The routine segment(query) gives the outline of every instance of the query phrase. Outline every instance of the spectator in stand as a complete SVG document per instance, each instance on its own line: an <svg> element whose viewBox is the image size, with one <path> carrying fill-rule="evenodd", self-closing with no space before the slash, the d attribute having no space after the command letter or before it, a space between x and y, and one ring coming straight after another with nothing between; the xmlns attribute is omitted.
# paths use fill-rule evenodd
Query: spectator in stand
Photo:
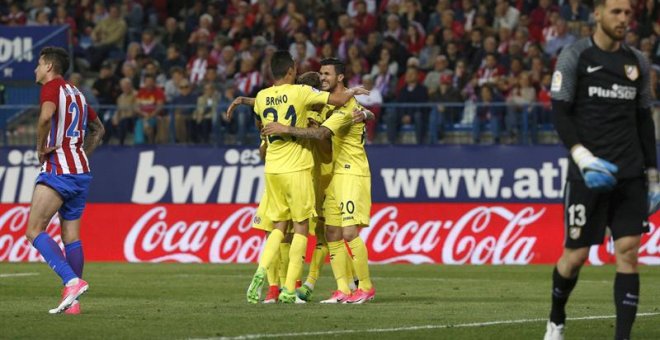
<svg viewBox="0 0 660 340"><path fill-rule="evenodd" d="M51 16L52 11L46 4L46 0L33 0L28 13L27 20L28 25L36 23L38 18L38 13L45 12L47 17Z"/></svg>
<svg viewBox="0 0 660 340"><path fill-rule="evenodd" d="M390 101L395 98L396 79L393 74L389 72L389 66L387 60L381 60L375 65L376 69L375 75L372 71L371 75L375 77L374 83L374 87L379 90L385 102L386 101Z"/></svg>
<svg viewBox="0 0 660 340"><path fill-rule="evenodd" d="M383 98L379 89L374 86L375 84L373 76L368 74L362 76L362 86L369 91L369 95L358 95L355 97L358 102L374 114L374 118L365 122L367 135L367 144L371 144L374 140L376 133L376 129L381 113L381 106L383 102Z"/></svg>
<svg viewBox="0 0 660 340"><path fill-rule="evenodd" d="M413 67L408 67L405 74L406 86L402 89L397 98L398 103L409 103L414 105L413 106L396 109L392 109L386 110L385 117L387 128L387 134L389 143L395 143L399 126L414 123L415 129L416 140L418 144L424 143L427 129L428 131L428 109L424 107L418 107L414 106L415 103L428 103L428 91L424 85L419 81L419 74L417 68Z"/></svg>
<svg viewBox="0 0 660 340"><path fill-rule="evenodd" d="M138 109L138 116L140 119L136 124L136 135L146 136L146 142L150 144L166 142L167 137L167 132L163 135L163 131L168 132L168 128L163 119L164 112L163 108L165 100L165 96L162 90L156 86L156 78L152 75L146 75L144 79L144 86L140 88L137 95ZM135 144L141 144L137 140ZM143 139L141 142L144 143Z"/></svg>
<svg viewBox="0 0 660 340"><path fill-rule="evenodd" d="M75 44L77 43L77 36L78 34L76 21L69 14L65 5L59 5L56 9L56 14L53 20L53 25L69 25L71 35L69 36L73 39L70 41Z"/></svg>
<svg viewBox="0 0 660 340"><path fill-rule="evenodd" d="M164 91L167 103L171 103L173 99L180 95L180 89L181 85L185 79L185 76L183 68L176 66L171 68L169 73L171 78L165 82Z"/></svg>
<svg viewBox="0 0 660 340"><path fill-rule="evenodd" d="M565 20L559 19L556 23L557 36L556 36L547 42L544 48L547 55L554 57L558 55L562 48L571 44L576 40L575 36L569 32L568 33L568 28Z"/></svg>
<svg viewBox="0 0 660 340"><path fill-rule="evenodd" d="M326 43L332 42L332 35L331 26L329 22L328 23L328 18L320 17L316 19L316 24L313 28L311 33L311 37L312 43L316 46L321 46Z"/></svg>
<svg viewBox="0 0 660 340"><path fill-rule="evenodd" d="M426 43L426 38L422 28L417 22L413 22L408 26L407 31L405 46L409 52L413 55L418 56L420 52Z"/></svg>
<svg viewBox="0 0 660 340"><path fill-rule="evenodd" d="M529 25L528 27L531 40L538 42L542 42L542 32L543 28L550 26L550 17L549 12L557 12L557 8L553 5L552 6L551 0L539 0L539 5L530 12L529 17Z"/></svg>
<svg viewBox="0 0 660 340"><path fill-rule="evenodd" d="M216 30L213 29L213 24L214 18L209 14L205 13L199 17L199 25L190 35L188 39L188 45L196 45L202 43L207 44L215 38L215 34Z"/></svg>
<svg viewBox="0 0 660 340"><path fill-rule="evenodd" d="M77 87L80 91L85 97L88 104L95 107L99 105L98 100L94 93L90 87L83 83L83 78L81 74L76 72L72 72L69 77L69 81L73 86Z"/></svg>
<svg viewBox="0 0 660 340"><path fill-rule="evenodd" d="M444 11L450 10L447 0L438 1L435 6L434 11L430 15L426 25L426 31L429 33L439 33L442 27L441 21L442 15Z"/></svg>
<svg viewBox="0 0 660 340"><path fill-rule="evenodd" d="M366 2L363 0L354 1L355 5L356 14L352 16L348 13L351 18L352 25L355 29L355 34L359 39L366 40L368 34L376 29L377 22L376 18L373 14L368 12Z"/></svg>
<svg viewBox="0 0 660 340"><path fill-rule="evenodd" d="M240 65L240 72L235 75L234 82L235 85L239 91L249 97L254 97L258 91L262 88L262 79L260 73L255 69L254 60L252 59L242 59Z"/></svg>
<svg viewBox="0 0 660 340"><path fill-rule="evenodd" d="M133 0L123 0L121 7L121 15L124 19L127 25L127 30L129 42L136 42L140 40L141 34L143 29L144 13L143 8L139 1Z"/></svg>
<svg viewBox="0 0 660 340"><path fill-rule="evenodd" d="M581 0L568 0L563 3L560 10L560 14L563 19L568 22L578 21L585 22L589 21L590 10L583 4Z"/></svg>
<svg viewBox="0 0 660 340"><path fill-rule="evenodd" d="M137 71L137 69L135 65L131 63L128 63L124 62L122 66L121 72L121 76L125 78L131 79L134 88L139 88L141 79L140 80L140 75Z"/></svg>
<svg viewBox="0 0 660 340"><path fill-rule="evenodd" d="M421 13L421 9L417 0L403 0L403 7L400 11L401 24L403 28L408 28L414 23L420 23L425 21L425 16ZM424 31L424 27L421 27L421 30Z"/></svg>
<svg viewBox="0 0 660 340"><path fill-rule="evenodd" d="M537 96L536 90L531 84L528 72L522 72L519 76L515 86L512 89L506 99L507 105L507 109L505 121L507 131L512 141L516 140L520 143L528 143L521 131L527 130L533 144L538 143L537 132L537 127L538 121L532 106Z"/></svg>
<svg viewBox="0 0 660 340"><path fill-rule="evenodd" d="M186 67L186 60L181 56L180 49L176 45L172 44L167 48L165 60L161 63L161 67L162 71L166 74L170 74L171 69L175 67L184 68Z"/></svg>
<svg viewBox="0 0 660 340"><path fill-rule="evenodd" d="M589 37L593 34L591 26L587 23L586 22L584 23L580 23L579 30L579 34L578 39L584 38L588 38Z"/></svg>
<svg viewBox="0 0 660 340"><path fill-rule="evenodd" d="M42 10L38 12L37 12L35 21L28 21L27 25L30 26L47 26L51 25L49 17L49 15L46 11Z"/></svg>
<svg viewBox="0 0 660 340"><path fill-rule="evenodd" d="M425 72L419 69L419 59L415 57L409 57L406 63L406 70L409 68L415 68L417 72L418 78L418 83L423 84L426 76ZM406 71L399 78L397 84L396 91L397 97L403 88L407 86L408 81Z"/></svg>
<svg viewBox="0 0 660 340"><path fill-rule="evenodd" d="M455 20L455 13L451 10L447 10L442 14L441 19L441 29L448 29L453 33L453 37L457 39L463 39L465 34L465 30L463 24L459 21Z"/></svg>
<svg viewBox="0 0 660 340"><path fill-rule="evenodd" d="M161 42L164 46L173 46L179 51L184 51L186 46L187 40L186 34L183 30L179 28L179 24L176 18L170 16L165 23L165 32L162 37Z"/></svg>
<svg viewBox="0 0 660 340"><path fill-rule="evenodd" d="M497 0L495 7L495 13L493 21L493 25L494 29L498 30L503 27L508 29L510 31L514 30L517 26L519 21L520 11L514 7L510 5L508 0Z"/></svg>
<svg viewBox="0 0 660 340"><path fill-rule="evenodd" d="M477 15L477 9L473 0L461 0L461 13L457 16L462 23L466 32L470 32L473 30Z"/></svg>
<svg viewBox="0 0 660 340"><path fill-rule="evenodd" d="M219 78L224 80L228 79L232 79L238 70L238 60L235 49L231 46L225 46L222 50L220 57L218 60L217 69Z"/></svg>
<svg viewBox="0 0 660 340"><path fill-rule="evenodd" d="M124 39L127 29L126 22L120 17L118 5L110 5L108 17L100 21L93 30L92 35L93 46L89 48L90 58L90 63L93 70L98 70L102 62L113 52L119 52L123 50L124 43Z"/></svg>
<svg viewBox="0 0 660 340"><path fill-rule="evenodd" d="M187 66L189 77L190 82L194 85L201 82L206 72L207 68L215 68L216 66L211 59L208 54L208 48L205 44L197 45L197 50L195 56L191 58Z"/></svg>
<svg viewBox="0 0 660 340"><path fill-rule="evenodd" d="M214 88L220 88L224 82L219 79L217 70L213 68L208 68L204 78L202 82L198 84L197 88L200 90L195 92L199 92L203 91L204 86L208 84L210 84L214 86ZM194 87L193 90L195 90Z"/></svg>
<svg viewBox="0 0 660 340"><path fill-rule="evenodd" d="M104 134L104 143L107 143L113 137L117 137L119 141L119 145L124 145L127 134L133 129L135 117L138 111L136 92L133 87L131 80L127 78L122 78L119 83L121 89L121 93L116 100L116 104L117 108L112 118L106 125L107 137Z"/></svg>
<svg viewBox="0 0 660 340"><path fill-rule="evenodd" d="M212 129L212 122L216 119L218 110L219 97L213 86L208 83L204 88L202 95L197 98L196 104L196 108L193 114L190 132L195 131L191 134L191 138L194 143L198 144L202 143L207 144L210 142L210 136Z"/></svg>
<svg viewBox="0 0 660 340"><path fill-rule="evenodd" d="M93 17L92 17L94 22L99 22L107 18L109 14L108 9L107 11L105 4L102 2L97 2L94 2L93 9Z"/></svg>
<svg viewBox="0 0 660 340"><path fill-rule="evenodd" d="M247 144L251 144L247 138L248 129L254 125L254 114L250 108L246 106L239 107L234 113L234 119L231 121L227 121L226 116L226 108L233 102L236 97L244 95L235 87L233 82L228 82L225 85L220 97L219 106L221 109L222 113L219 118L215 115L213 122L214 129L219 133L219 143L224 143L224 136L228 133L235 134L235 143L240 145Z"/></svg>
<svg viewBox="0 0 660 340"><path fill-rule="evenodd" d="M481 141L481 132L488 125L490 129L494 144L500 144L500 127L504 114L504 107L500 105L504 102L502 99L491 86L487 85L480 88L479 93L480 93L476 115L473 121L473 140L474 144L479 144Z"/></svg>
<svg viewBox="0 0 660 340"><path fill-rule="evenodd" d="M106 106L115 105L116 100L120 93L118 78L114 75L113 68L113 64L107 61L102 64L100 71L99 78L93 83L92 90L100 105ZM102 117L106 109L97 110Z"/></svg>
<svg viewBox="0 0 660 340"><path fill-rule="evenodd" d="M435 34L432 33L427 35L425 39L425 43L419 53L420 69L427 71L431 70L434 66L435 61L437 56L441 55L441 48L437 43Z"/></svg>
<svg viewBox="0 0 660 340"><path fill-rule="evenodd" d="M478 86L489 85L493 86L498 82L499 78L505 74L503 67L498 64L496 55L494 53L490 53L485 56L484 62L484 66L478 69L476 76L478 80Z"/></svg>
<svg viewBox="0 0 660 340"><path fill-rule="evenodd" d="M542 33L542 38L541 43L545 45L549 41L556 37L558 33L557 28L557 22L562 18L558 12L553 11L549 13L548 25L543 28Z"/></svg>
<svg viewBox="0 0 660 340"><path fill-rule="evenodd" d="M473 29L470 33L470 40L464 49L464 56L467 61L471 71L477 70L480 66L481 61L483 57L483 42L482 33L481 29Z"/></svg>
<svg viewBox="0 0 660 340"><path fill-rule="evenodd" d="M453 72L452 83L453 86L461 92L468 84L471 78L471 75L467 66L467 62L463 59L462 59L457 62Z"/></svg>
<svg viewBox="0 0 660 340"><path fill-rule="evenodd" d="M364 74L364 70L362 65L359 59L350 59L350 65L346 69L345 81L348 85L349 88L362 85L362 78Z"/></svg>
<svg viewBox="0 0 660 340"><path fill-rule="evenodd" d="M401 25L399 16L395 14L390 14L387 19L386 29L383 34L384 37L391 37L397 41L405 41L405 32Z"/></svg>
<svg viewBox="0 0 660 340"><path fill-rule="evenodd" d="M441 77L444 75L448 75L451 77L453 71L448 68L448 64L447 59L445 55L440 55L436 57L433 69L426 76L423 82L430 94L437 91L440 84Z"/></svg>
<svg viewBox="0 0 660 340"><path fill-rule="evenodd" d="M9 5L9 13L2 17L2 24L9 26L24 26L27 22L27 17L25 13L22 9L19 3L14 2Z"/></svg>
<svg viewBox="0 0 660 340"><path fill-rule="evenodd" d="M155 32L151 29L145 29L142 34L141 43L141 47L144 54L148 57L161 63L162 63L165 58L165 49L155 38Z"/></svg>
<svg viewBox="0 0 660 340"><path fill-rule="evenodd" d="M551 120L550 118L552 113L551 104L551 96L550 91L551 81L552 77L550 73L545 73L547 74L543 74L541 83L539 85L539 90L536 99L539 105L535 107L535 112L534 114L540 124L550 124Z"/></svg>
<svg viewBox="0 0 660 340"><path fill-rule="evenodd" d="M195 131L191 129L192 125L192 117L197 105L198 97L192 92L192 86L188 80L184 79L179 83L179 90L180 94L173 99L171 103L173 107L173 114L165 119L165 124L169 125L170 120L169 117L174 117L174 135L176 143L187 143L191 142L191 134ZM209 84L208 86L214 86Z"/></svg>
<svg viewBox="0 0 660 340"><path fill-rule="evenodd" d="M460 122L461 118L461 107L457 106L446 106L440 103L457 104L463 102L463 98L459 90L453 86L453 76L449 73L442 73L439 81L439 85L432 90L429 90L429 101L439 104L432 108L430 113L429 122L430 129L429 134L430 143L435 144L438 140L438 136L441 141L444 139L444 132L446 127Z"/></svg>
<svg viewBox="0 0 660 340"><path fill-rule="evenodd" d="M296 50L296 44L302 44L305 48L305 56L308 58L316 58L316 48L305 33L301 32L296 32L294 35L294 41L289 47L289 51L295 61L301 59Z"/></svg>
<svg viewBox="0 0 660 340"><path fill-rule="evenodd" d="M143 86L145 77L149 75L153 76L156 80L156 87L163 89L168 78L164 75L166 74L161 73L159 68L157 62L149 59L145 63L142 72L140 85Z"/></svg>
<svg viewBox="0 0 660 340"><path fill-rule="evenodd" d="M372 15L375 15L377 6L376 4L376 0L350 0L347 6L346 11L349 17L354 18L360 14L360 5L363 4L365 5L365 12Z"/></svg>
<svg viewBox="0 0 660 340"><path fill-rule="evenodd" d="M350 46L356 46L360 49L362 49L364 44L355 34L355 29L350 26L344 29L344 34L342 37L338 46L338 50L337 54L339 58L346 63L350 62L348 59L348 50ZM295 61L295 55L294 58Z"/></svg>

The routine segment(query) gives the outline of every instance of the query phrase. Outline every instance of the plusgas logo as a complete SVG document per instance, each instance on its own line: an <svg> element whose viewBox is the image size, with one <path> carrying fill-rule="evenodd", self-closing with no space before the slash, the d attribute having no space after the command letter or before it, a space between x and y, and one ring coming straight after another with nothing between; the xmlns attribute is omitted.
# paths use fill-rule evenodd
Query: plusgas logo
<svg viewBox="0 0 660 340"><path fill-rule="evenodd" d="M636 98L637 90L635 87L626 86L615 84L613 84L611 89L608 89L597 86L588 86L588 93L589 97L595 97L615 99L619 99L632 100Z"/></svg>

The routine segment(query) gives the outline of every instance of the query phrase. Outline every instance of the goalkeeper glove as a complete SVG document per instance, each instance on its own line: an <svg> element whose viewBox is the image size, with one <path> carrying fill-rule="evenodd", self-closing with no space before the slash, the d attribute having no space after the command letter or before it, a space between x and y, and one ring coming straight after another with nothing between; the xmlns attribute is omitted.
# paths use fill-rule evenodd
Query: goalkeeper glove
<svg viewBox="0 0 660 340"><path fill-rule="evenodd" d="M573 159L579 168L586 185L590 189L597 191L609 191L613 189L617 181L614 175L618 172L618 167L614 164L602 159L596 157L588 150L582 146L577 146L571 153Z"/></svg>
<svg viewBox="0 0 660 340"><path fill-rule="evenodd" d="M653 215L660 207L660 176L656 168L648 168L646 172L647 173L648 187L649 216Z"/></svg>

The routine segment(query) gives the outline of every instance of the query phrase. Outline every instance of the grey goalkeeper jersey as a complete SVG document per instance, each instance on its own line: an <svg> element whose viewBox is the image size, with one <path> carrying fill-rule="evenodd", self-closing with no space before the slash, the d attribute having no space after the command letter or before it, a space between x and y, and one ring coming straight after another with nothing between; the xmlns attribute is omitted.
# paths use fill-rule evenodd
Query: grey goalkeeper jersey
<svg viewBox="0 0 660 340"><path fill-rule="evenodd" d="M649 64L645 57L637 50L624 44L615 52L604 51L597 47L591 38L584 38L564 48L558 58L551 85L551 93L553 104L564 101L571 110L566 113L571 116L580 142L596 156L614 163L619 167L618 178L642 177L644 169L644 159L637 124L637 109L650 108L652 104L650 85ZM578 168L571 159L569 170L569 179L581 179Z"/></svg>

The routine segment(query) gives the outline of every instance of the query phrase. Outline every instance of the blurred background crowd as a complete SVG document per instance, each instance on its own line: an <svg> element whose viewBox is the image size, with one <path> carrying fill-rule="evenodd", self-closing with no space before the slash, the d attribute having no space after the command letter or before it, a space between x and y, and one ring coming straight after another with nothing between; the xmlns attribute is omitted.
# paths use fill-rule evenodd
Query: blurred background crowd
<svg viewBox="0 0 660 340"><path fill-rule="evenodd" d="M590 36L594 30L591 0L352 0L348 1L220 0L198 1L132 0L111 1L89 0L1 0L0 5L0 25L70 25L75 61L70 80L84 92L91 103L99 107L107 129L106 142L112 144L176 143L254 144L258 143L251 108L241 107L231 122L224 119L224 109L238 95L252 96L273 82L269 70L269 58L278 48L290 51L297 63L299 72L318 71L320 59L337 56L346 63L345 81L349 87L362 84L372 92L356 99L376 114L377 119L367 125L368 143L540 143L544 132L552 132L549 90L554 62L562 48L578 39ZM660 67L660 16L656 0L631 0L635 14L624 42L641 50L653 65L652 91L660 90L656 74Z"/></svg>

